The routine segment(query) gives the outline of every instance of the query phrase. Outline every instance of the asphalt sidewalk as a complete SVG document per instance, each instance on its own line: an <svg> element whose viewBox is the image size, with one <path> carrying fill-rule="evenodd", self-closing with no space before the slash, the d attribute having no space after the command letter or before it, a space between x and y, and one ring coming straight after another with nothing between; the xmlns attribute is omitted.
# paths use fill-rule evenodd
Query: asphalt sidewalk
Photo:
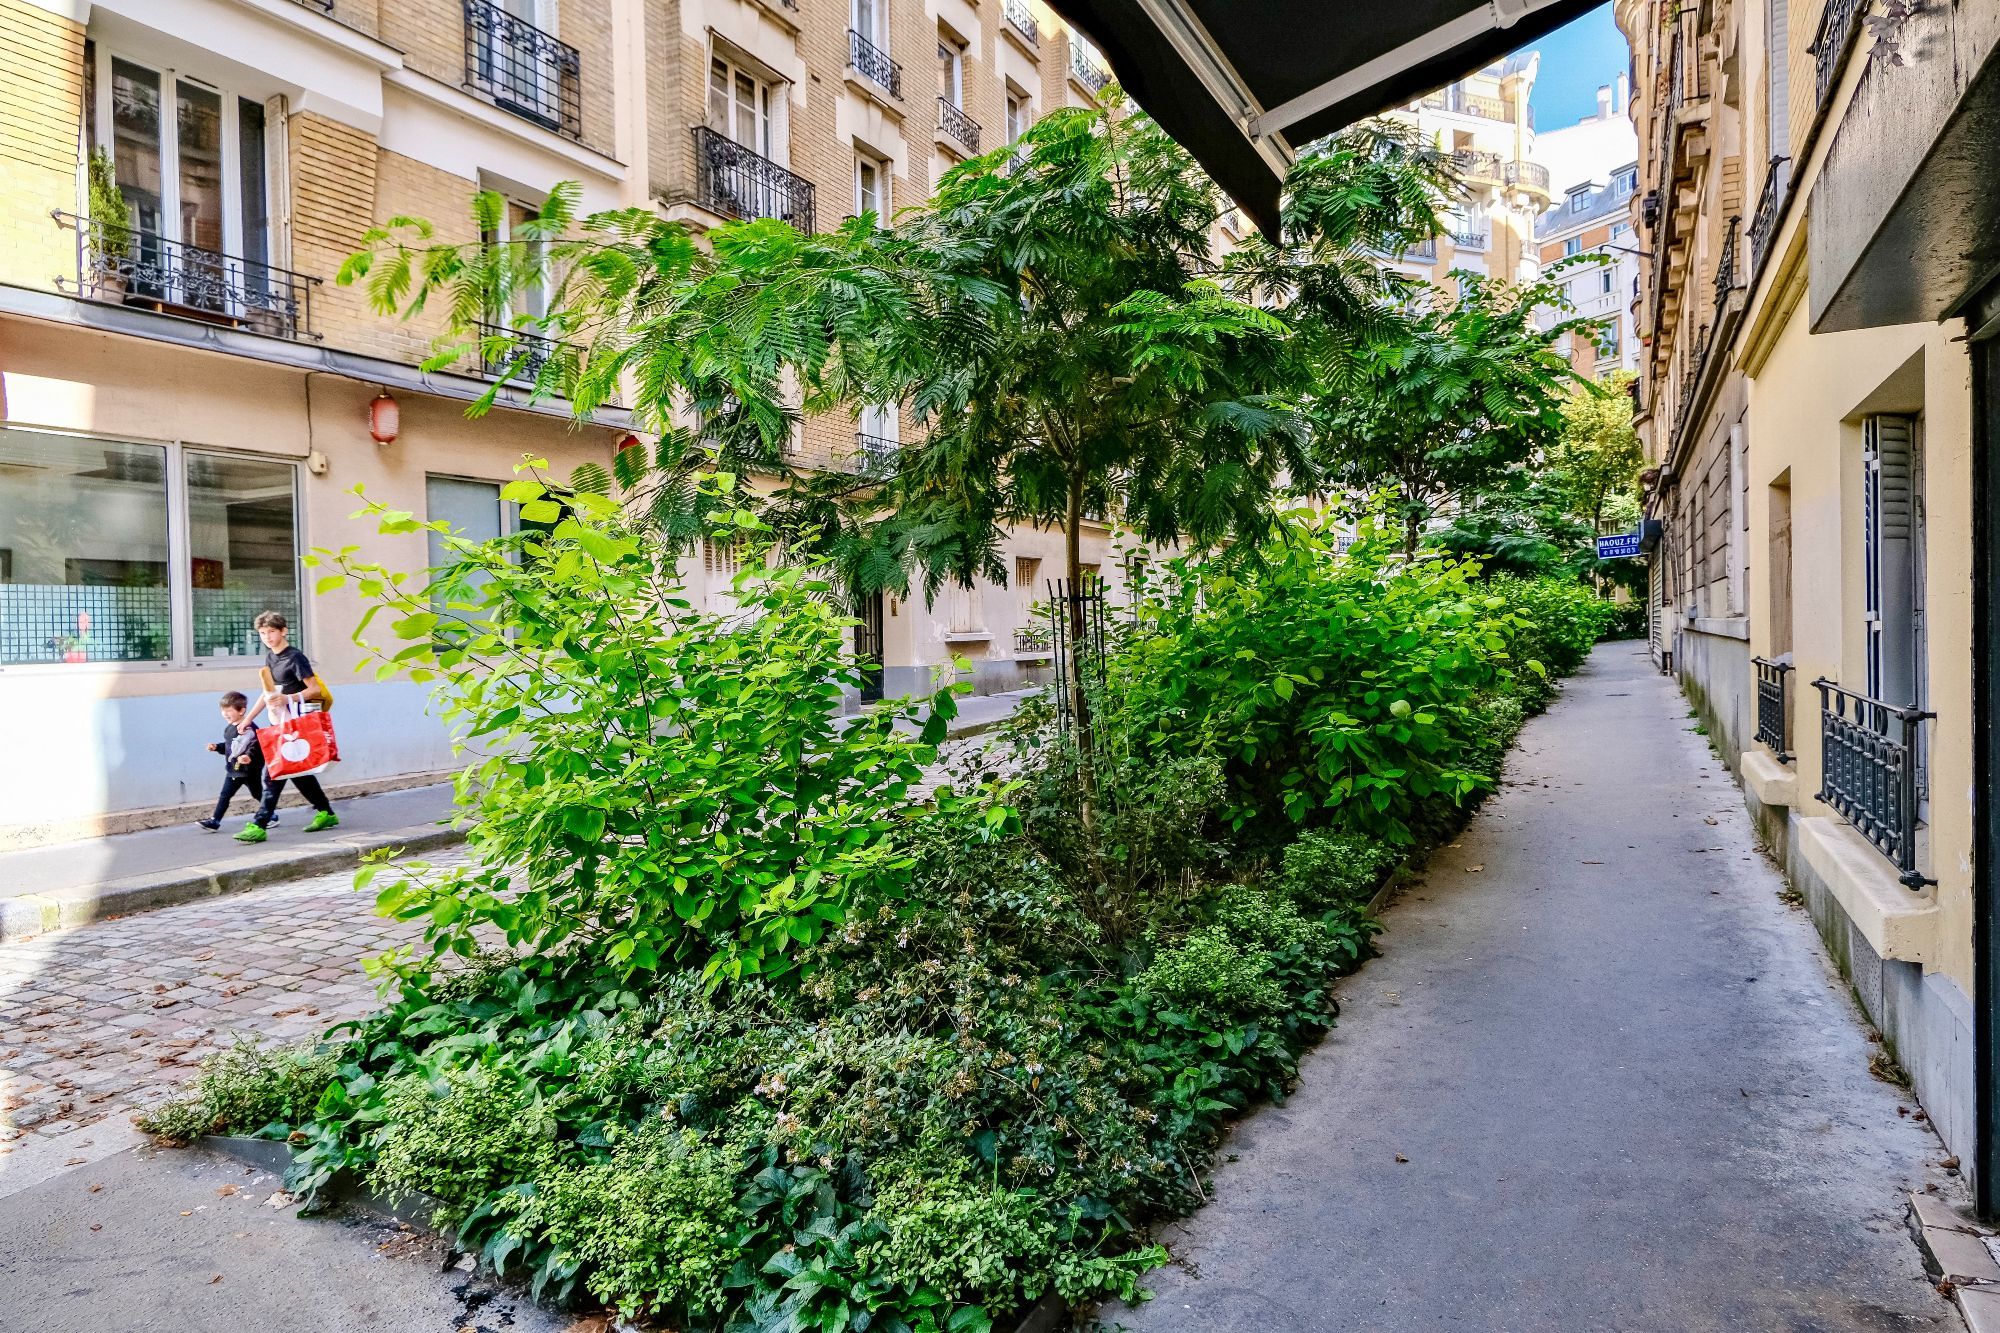
<svg viewBox="0 0 2000 1333"><path fill-rule="evenodd" d="M315 835L303 831L311 812L303 806L285 806L267 844L238 844L231 835L248 821L252 805L241 795L220 832L209 832L191 823L0 853L0 943L95 920L329 872L357 863L364 853L386 847L420 853L462 841L463 833L448 826L453 812L451 785L437 784L337 802L341 826ZM976 735L997 727L1032 690L962 698L949 732L953 739Z"/></svg>
<svg viewBox="0 0 2000 1333"><path fill-rule="evenodd" d="M1165 1237L1179 1264L1151 1275L1157 1298L1136 1310L1108 1310L1106 1323L1140 1333L1481 1330L1503 1333L1846 1333L1962 1327L1950 1303L1933 1290L1905 1221L1911 1190L1934 1185L1941 1200L1964 1197L1941 1144L1906 1097L1868 1072L1874 1046L1805 913L1781 900L1782 878L1757 849L1738 789L1688 719L1685 701L1633 643L1601 646L1549 713L1528 724L1499 793L1383 912L1382 956L1340 985L1340 1023L1305 1063L1294 1095L1249 1117L1231 1137L1207 1207Z"/></svg>

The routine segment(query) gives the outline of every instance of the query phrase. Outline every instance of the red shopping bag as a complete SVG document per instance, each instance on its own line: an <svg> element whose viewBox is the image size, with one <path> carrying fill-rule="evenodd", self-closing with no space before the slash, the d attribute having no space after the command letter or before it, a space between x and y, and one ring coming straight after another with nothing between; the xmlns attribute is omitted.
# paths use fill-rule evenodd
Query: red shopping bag
<svg viewBox="0 0 2000 1333"><path fill-rule="evenodd" d="M258 740L265 759L265 779L287 779L315 774L340 758L330 715L323 711L304 712L258 731Z"/></svg>

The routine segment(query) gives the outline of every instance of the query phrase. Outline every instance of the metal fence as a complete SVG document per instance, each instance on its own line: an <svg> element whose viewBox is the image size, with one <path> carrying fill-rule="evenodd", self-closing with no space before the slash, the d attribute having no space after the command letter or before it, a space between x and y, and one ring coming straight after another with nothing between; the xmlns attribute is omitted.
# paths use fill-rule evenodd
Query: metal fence
<svg viewBox="0 0 2000 1333"><path fill-rule="evenodd" d="M318 337L311 329L311 295L322 279L278 267L256 259L219 252L128 227L110 226L58 209L51 214L60 225L74 229L76 241L76 294L84 298L144 308L284 338Z"/></svg>
<svg viewBox="0 0 2000 1333"><path fill-rule="evenodd" d="M863 432L856 432L856 449L854 457L856 471L862 476L877 479L887 478L895 472L901 449L899 441Z"/></svg>
<svg viewBox="0 0 2000 1333"><path fill-rule="evenodd" d="M1026 0L1003 0L1003 14L1007 22L1026 39L1030 45L1038 46L1040 37L1039 24Z"/></svg>
<svg viewBox="0 0 2000 1333"><path fill-rule="evenodd" d="M1082 47L1073 41L1071 45L1070 61L1071 73L1081 84L1094 94L1101 92L1110 81L1110 73L1096 62Z"/></svg>
<svg viewBox="0 0 2000 1333"><path fill-rule="evenodd" d="M724 216L742 219L771 218L789 222L800 231L810 233L816 229L814 185L754 151L703 125L693 128L696 156L696 198L699 205Z"/></svg>
<svg viewBox="0 0 2000 1333"><path fill-rule="evenodd" d="M1911 707L1890 705L1846 689L1823 677L1812 682L1821 700L1822 779L1818 798L1842 815L1898 868L1902 884L1914 889L1936 882L1917 870L1916 839L1918 818L1917 769L1921 723L1936 715Z"/></svg>
<svg viewBox="0 0 2000 1333"><path fill-rule="evenodd" d="M1860 19L1869 6L1862 0L1829 0L1822 12L1821 21L1811 48L1815 58L1816 106L1824 107L1847 51L1861 28Z"/></svg>
<svg viewBox="0 0 2000 1333"><path fill-rule="evenodd" d="M1752 660L1757 674L1756 730L1754 739L1767 745L1780 763L1790 763L1795 757L1790 745L1787 688L1789 674L1793 669L1789 663L1777 662L1755 656Z"/></svg>
<svg viewBox="0 0 2000 1333"><path fill-rule="evenodd" d="M901 66L856 30L850 29L848 33L850 50L850 63L863 75L896 97L901 97Z"/></svg>
<svg viewBox="0 0 2000 1333"><path fill-rule="evenodd" d="M580 90L581 61L578 50L487 0L462 0L465 32L465 86L508 111L572 139L581 139Z"/></svg>
<svg viewBox="0 0 2000 1333"><path fill-rule="evenodd" d="M981 127L960 108L942 96L938 97L939 128L951 136L973 153L980 152Z"/></svg>
<svg viewBox="0 0 2000 1333"><path fill-rule="evenodd" d="M549 363L565 356L571 349L563 342L528 331L497 323L478 322L472 327L479 338L480 374L490 378L523 385L533 385Z"/></svg>

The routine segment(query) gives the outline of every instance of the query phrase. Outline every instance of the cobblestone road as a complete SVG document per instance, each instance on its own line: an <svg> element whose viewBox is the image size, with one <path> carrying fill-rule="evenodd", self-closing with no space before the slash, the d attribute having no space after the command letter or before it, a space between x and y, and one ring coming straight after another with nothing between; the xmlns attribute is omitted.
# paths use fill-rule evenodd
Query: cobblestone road
<svg viewBox="0 0 2000 1333"><path fill-rule="evenodd" d="M376 1000L359 960L414 936L413 928L374 916L372 895L353 891L351 870L92 924L0 946L0 1178L14 1154L55 1149L57 1139L86 1150L96 1143L91 1128L116 1129L127 1142L131 1115L167 1097L207 1054L229 1045L238 1033L278 1042L300 1038L366 1012Z"/></svg>

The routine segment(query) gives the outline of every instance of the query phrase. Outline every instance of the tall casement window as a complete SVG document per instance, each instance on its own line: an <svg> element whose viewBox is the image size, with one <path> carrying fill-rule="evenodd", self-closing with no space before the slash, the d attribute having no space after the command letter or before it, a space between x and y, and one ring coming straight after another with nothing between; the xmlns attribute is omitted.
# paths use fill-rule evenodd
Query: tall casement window
<svg viewBox="0 0 2000 1333"><path fill-rule="evenodd" d="M1766 0L1767 76L1767 159L1789 155L1789 74L1788 0Z"/></svg>
<svg viewBox="0 0 2000 1333"><path fill-rule="evenodd" d="M767 158L775 158L771 108L773 99L771 83L720 55L711 56L708 96L708 113L711 126L740 145Z"/></svg>
<svg viewBox="0 0 2000 1333"><path fill-rule="evenodd" d="M1892 706L1923 705L1922 521L1919 482L1918 420L1903 415L1878 415L1863 419L1863 536L1864 630L1866 638L1866 693Z"/></svg>
<svg viewBox="0 0 2000 1333"><path fill-rule="evenodd" d="M879 222L886 223L890 216L889 189L889 174L886 162L864 152L857 152L855 164L855 216L873 213Z"/></svg>
<svg viewBox="0 0 2000 1333"><path fill-rule="evenodd" d="M251 622L263 610L279 611L300 626L297 473L289 461L166 445L0 427L0 666L135 662L178 662L261 653Z"/></svg>
<svg viewBox="0 0 2000 1333"><path fill-rule="evenodd" d="M1005 130L1007 141L1011 143L1018 141L1032 123L1033 118L1030 101L1026 95L1010 86L1006 91L1005 104Z"/></svg>
<svg viewBox="0 0 2000 1333"><path fill-rule="evenodd" d="M139 266L131 277L140 294L165 302L228 313L231 302L246 300L243 288L267 281L261 266L271 261L265 105L171 68L115 54L102 42L89 47L89 135L92 147L110 151L119 191L131 208L139 236L133 241ZM249 261L239 270L222 262L225 253Z"/></svg>
<svg viewBox="0 0 2000 1333"><path fill-rule="evenodd" d="M850 25L853 31L880 50L888 51L888 0L850 0Z"/></svg>
<svg viewBox="0 0 2000 1333"><path fill-rule="evenodd" d="M939 70L939 96L951 106L964 109L964 45L947 33L940 31L937 43Z"/></svg>

